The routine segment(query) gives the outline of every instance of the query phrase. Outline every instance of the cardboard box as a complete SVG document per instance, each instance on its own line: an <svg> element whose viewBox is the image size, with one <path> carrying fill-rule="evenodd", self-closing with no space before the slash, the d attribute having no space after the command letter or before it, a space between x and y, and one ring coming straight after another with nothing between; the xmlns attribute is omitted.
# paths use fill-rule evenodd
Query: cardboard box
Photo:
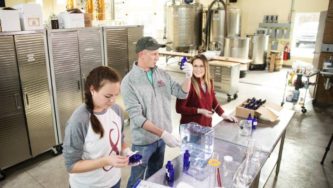
<svg viewBox="0 0 333 188"><path fill-rule="evenodd" d="M59 21L59 27L62 28L81 28L85 27L84 14L82 13L70 13L66 11L65 12L61 12L58 17Z"/></svg>
<svg viewBox="0 0 333 188"><path fill-rule="evenodd" d="M22 30L37 30L44 29L43 22L43 18L41 6L38 4L28 3L30 4L21 4L14 7L19 10L21 26Z"/></svg>
<svg viewBox="0 0 333 188"><path fill-rule="evenodd" d="M0 19L2 31L21 31L19 15L19 11L15 10L4 10L0 9Z"/></svg>
<svg viewBox="0 0 333 188"><path fill-rule="evenodd" d="M260 118L258 119L267 120L273 122L277 121L279 117L279 113L282 109L283 108L279 105L272 103L267 102L262 105L256 110L254 110L243 107L242 106L242 105L247 102L243 102L242 104L236 107L236 116L238 117L247 118L250 113L253 118L254 114L256 116Z"/></svg>

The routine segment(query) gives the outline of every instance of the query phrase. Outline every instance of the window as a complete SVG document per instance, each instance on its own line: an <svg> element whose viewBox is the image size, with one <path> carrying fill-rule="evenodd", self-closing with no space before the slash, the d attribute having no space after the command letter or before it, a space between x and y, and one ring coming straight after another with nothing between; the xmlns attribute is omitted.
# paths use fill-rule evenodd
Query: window
<svg viewBox="0 0 333 188"><path fill-rule="evenodd" d="M313 57L315 46L318 28L319 22L319 17L320 13L296 13L295 16L293 30L291 52L292 50L292 56L297 57Z"/></svg>

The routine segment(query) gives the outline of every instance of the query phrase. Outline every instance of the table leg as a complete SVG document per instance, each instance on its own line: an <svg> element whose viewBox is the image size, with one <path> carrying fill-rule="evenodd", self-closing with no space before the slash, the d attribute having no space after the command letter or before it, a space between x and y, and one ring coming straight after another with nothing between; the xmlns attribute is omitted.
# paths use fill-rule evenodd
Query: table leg
<svg viewBox="0 0 333 188"><path fill-rule="evenodd" d="M321 161L322 166L323 165L327 154L330 149L333 139L333 133L328 144L326 148L326 150L323 157ZM333 164L333 161L332 162Z"/></svg>
<svg viewBox="0 0 333 188"><path fill-rule="evenodd" d="M259 171L257 175L253 181L250 187L251 188L258 188L259 187L260 173L262 171Z"/></svg>
<svg viewBox="0 0 333 188"><path fill-rule="evenodd" d="M279 151L277 162L276 171L276 176L278 176L280 168L280 166L282 155L284 143L286 131L285 129L283 133L282 133L280 146Z"/></svg>

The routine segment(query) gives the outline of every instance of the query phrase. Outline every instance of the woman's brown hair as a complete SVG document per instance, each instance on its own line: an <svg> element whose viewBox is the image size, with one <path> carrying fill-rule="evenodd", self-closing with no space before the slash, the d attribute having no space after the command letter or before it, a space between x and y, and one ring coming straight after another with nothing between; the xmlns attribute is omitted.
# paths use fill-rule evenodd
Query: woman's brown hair
<svg viewBox="0 0 333 188"><path fill-rule="evenodd" d="M210 80L211 80L209 68L209 64L207 58L202 54L198 54L191 59L190 63L193 65L193 62L198 59L202 61L204 66L205 72L205 73L202 80L205 84L207 86L207 90L210 94L212 85ZM191 79L191 81L193 84L194 89L198 96L201 98L200 91L200 84L202 83L198 83L197 79L193 78L196 77L193 75Z"/></svg>
<svg viewBox="0 0 333 188"><path fill-rule="evenodd" d="M120 77L118 73L113 69L109 67L103 66L99 66L92 70L87 77L85 84L85 103L89 112L91 113L90 119L93 131L98 134L99 133L101 138L102 138L104 134L104 130L100 122L94 114L93 109L94 111L94 104L92 96L90 89L92 87L97 91L104 86L106 80L112 83L116 83L120 82Z"/></svg>

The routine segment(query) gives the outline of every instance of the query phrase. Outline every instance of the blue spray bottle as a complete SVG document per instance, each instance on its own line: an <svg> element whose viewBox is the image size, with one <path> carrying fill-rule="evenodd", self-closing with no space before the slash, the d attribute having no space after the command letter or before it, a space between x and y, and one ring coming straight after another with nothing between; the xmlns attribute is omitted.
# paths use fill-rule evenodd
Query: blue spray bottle
<svg viewBox="0 0 333 188"><path fill-rule="evenodd" d="M186 62L187 62L187 58L185 56L181 59L180 66L180 70L183 70L183 67Z"/></svg>
<svg viewBox="0 0 333 188"><path fill-rule="evenodd" d="M256 116L254 116L252 120L252 130L255 130L258 124Z"/></svg>
<svg viewBox="0 0 333 188"><path fill-rule="evenodd" d="M247 120L252 126L252 119L253 121L252 116L250 112L247 118Z"/></svg>
<svg viewBox="0 0 333 188"><path fill-rule="evenodd" d="M183 171L186 172L187 172L190 166L190 154L188 150L186 150L183 156Z"/></svg>
<svg viewBox="0 0 333 188"><path fill-rule="evenodd" d="M172 187L174 183L174 169L172 164L171 161L168 161L166 165L166 179L165 177L167 185Z"/></svg>

